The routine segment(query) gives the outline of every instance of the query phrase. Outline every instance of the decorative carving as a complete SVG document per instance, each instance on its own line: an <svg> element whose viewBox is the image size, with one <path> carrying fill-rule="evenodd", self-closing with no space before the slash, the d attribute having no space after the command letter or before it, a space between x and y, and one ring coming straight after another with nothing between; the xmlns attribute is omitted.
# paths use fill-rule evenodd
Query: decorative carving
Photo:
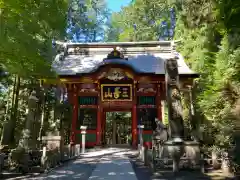
<svg viewBox="0 0 240 180"><path fill-rule="evenodd" d="M98 92L94 89L81 89L80 92Z"/></svg>
<svg viewBox="0 0 240 180"><path fill-rule="evenodd" d="M110 80L117 81L121 80L125 78L133 79L133 75L131 73L127 72L126 73L123 69L119 68L112 68L107 72L102 72L98 77L98 79L104 78L104 77Z"/></svg>
<svg viewBox="0 0 240 180"><path fill-rule="evenodd" d="M81 88L80 92L97 92L96 89L95 85L90 83L86 84L85 83L80 85L80 90Z"/></svg>
<svg viewBox="0 0 240 180"><path fill-rule="evenodd" d="M126 76L124 72L120 69L111 69L108 73L106 77L109 79L114 81L118 81L122 79Z"/></svg>
<svg viewBox="0 0 240 180"><path fill-rule="evenodd" d="M115 47L113 51L112 52L108 54L107 58L104 60L111 59L124 59L124 55L119 51L118 51L116 47Z"/></svg>
<svg viewBox="0 0 240 180"><path fill-rule="evenodd" d="M138 85L138 89L137 92L142 92L147 93L148 92L152 92L156 93L156 89L153 84L142 83Z"/></svg>
<svg viewBox="0 0 240 180"><path fill-rule="evenodd" d="M152 88L140 88L136 91L139 92L145 92L143 93L152 92L156 92L156 90Z"/></svg>

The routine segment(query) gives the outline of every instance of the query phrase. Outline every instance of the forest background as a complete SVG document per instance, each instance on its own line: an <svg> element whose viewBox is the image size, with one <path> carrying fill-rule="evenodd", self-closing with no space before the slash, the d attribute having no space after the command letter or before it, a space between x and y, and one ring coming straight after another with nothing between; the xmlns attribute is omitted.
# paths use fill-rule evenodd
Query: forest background
<svg viewBox="0 0 240 180"><path fill-rule="evenodd" d="M48 131L56 131L59 127L59 119L56 113L59 108L65 110L69 108L66 104L60 105L55 95L55 89L50 87L42 93L38 79L56 77L50 66L58 50L55 45L56 40L79 42L146 41L169 40L181 40L177 50L184 56L186 62L192 69L200 74L199 78L195 80L195 85L193 90L195 99L193 103L195 109L194 122L201 130L203 143L208 147L216 149L229 149L239 143L240 117L240 25L238 18L240 14L240 0L234 0L135 0L117 12L111 12L104 0L62 0L38 1L24 0L20 1L10 0L0 0L0 132L2 145L16 146L18 142L26 120L27 99L33 90L37 90L37 96L39 97L36 120L39 129L43 118L44 125L43 134ZM184 120L187 127L191 125L188 115L188 98L183 98L184 110ZM65 115L63 126L70 127L70 115Z"/></svg>

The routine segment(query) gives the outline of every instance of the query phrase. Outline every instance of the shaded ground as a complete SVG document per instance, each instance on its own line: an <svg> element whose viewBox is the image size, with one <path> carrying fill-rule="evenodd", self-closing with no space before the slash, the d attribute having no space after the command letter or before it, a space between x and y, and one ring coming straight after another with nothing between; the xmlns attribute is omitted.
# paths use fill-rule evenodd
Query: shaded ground
<svg viewBox="0 0 240 180"><path fill-rule="evenodd" d="M167 170L160 170L156 173L152 174L152 173L148 167L144 166L144 164L138 159L136 155L129 156L134 170L138 179L139 180L231 180L235 179L231 177L227 177L223 175L221 171L217 171L217 170L204 174L199 171L195 170L197 171L182 170L178 173L174 174L175 173L172 173L171 169Z"/></svg>
<svg viewBox="0 0 240 180"><path fill-rule="evenodd" d="M158 173L152 174L149 168L144 166L142 162L137 158L137 152L138 151L124 148L104 148L106 149L97 150L94 152L89 152L81 156L77 159L69 162L65 164L61 167L59 167L46 174L42 174L35 177L25 176L20 176L16 178L4 178L10 180L23 179L36 180L55 179L62 180L69 179L90 180L94 178L96 179L106 180L106 178L112 180L119 179L123 180L120 176L125 177L126 174L128 174L128 178L122 178L125 180L130 180L134 179L143 180L211 180L209 179L218 180L226 180L230 178L224 177L222 173L218 171L211 172L207 174L203 174L198 171L182 171L174 175L170 170L159 171ZM105 164L103 163L108 163L103 166L100 164ZM126 162L130 160L131 164ZM100 171L103 173L98 173L98 170ZM116 166L118 163L119 167ZM104 177L100 176L104 175Z"/></svg>

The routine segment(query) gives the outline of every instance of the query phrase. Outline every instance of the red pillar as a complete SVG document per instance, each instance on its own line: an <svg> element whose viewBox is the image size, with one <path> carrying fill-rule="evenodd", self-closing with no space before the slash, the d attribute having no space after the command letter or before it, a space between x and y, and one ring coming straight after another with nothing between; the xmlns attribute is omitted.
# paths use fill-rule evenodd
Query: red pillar
<svg viewBox="0 0 240 180"><path fill-rule="evenodd" d="M161 87L159 83L157 86L157 94L156 101L157 113L157 117L161 122L162 120L162 111L161 96L162 92L161 91Z"/></svg>
<svg viewBox="0 0 240 180"><path fill-rule="evenodd" d="M136 104L134 104L132 110L132 145L133 147L137 147L137 116L136 112L137 108L136 109Z"/></svg>
<svg viewBox="0 0 240 180"><path fill-rule="evenodd" d="M137 134L138 136L137 131L137 93L136 95L137 89L136 84L134 81L133 94L133 100L132 115L132 146L136 148L137 146Z"/></svg>
<svg viewBox="0 0 240 180"><path fill-rule="evenodd" d="M105 145L106 141L105 143L106 140L105 138L105 134L106 120L106 111L103 110L102 113L102 117L101 132L101 143Z"/></svg>
<svg viewBox="0 0 240 180"><path fill-rule="evenodd" d="M72 105L73 109L72 120L72 130L71 143L74 144L75 144L76 140L75 133L76 135L76 123L78 119L78 96L77 91L77 87L74 83L73 87L72 96L73 107Z"/></svg>
<svg viewBox="0 0 240 180"><path fill-rule="evenodd" d="M97 130L96 134L97 132L96 136L97 140L96 144L99 145L101 144L101 136L102 132L101 134L102 128L102 124L101 126L102 122L102 117L101 119L102 115L102 109L100 105L98 105L97 120Z"/></svg>

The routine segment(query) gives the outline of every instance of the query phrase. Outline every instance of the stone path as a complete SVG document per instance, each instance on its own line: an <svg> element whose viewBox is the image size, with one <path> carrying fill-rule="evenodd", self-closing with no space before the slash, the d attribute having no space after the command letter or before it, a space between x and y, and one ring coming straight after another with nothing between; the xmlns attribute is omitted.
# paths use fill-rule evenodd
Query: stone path
<svg viewBox="0 0 240 180"><path fill-rule="evenodd" d="M200 172L192 171L182 171L177 174L173 174L170 170L160 171L154 174L153 176L149 169L150 168L145 167L142 162L138 160L136 155L137 151L125 148L105 148L107 149L102 149L95 152L89 152L83 155L77 159L66 164L62 167L57 168L46 174L43 174L39 176L30 178L31 177L24 177L14 178L14 180L18 179L25 180L23 179L36 180L49 180L53 179L58 180L68 180L72 179L87 180L206 180L210 179L217 180L224 180L228 178L222 176L220 172L213 175L211 174L201 174Z"/></svg>
<svg viewBox="0 0 240 180"><path fill-rule="evenodd" d="M43 180L47 179L52 180L50 179L65 180L70 179L89 180L93 179L94 180L114 180L113 176L118 179L120 179L118 175L122 176L125 171L130 168L129 173L125 174L124 180L137 180L137 179L133 170L131 164L128 159L127 156L131 154L136 153L136 150L135 152L129 149L119 148L109 148L101 150L95 152L89 152L83 155L76 160L67 164L63 167L58 168L54 170L47 174L32 178L25 178L31 180ZM135 177L135 179L128 179L132 177ZM115 176L114 173L119 174ZM126 179L125 177L130 177Z"/></svg>
<svg viewBox="0 0 240 180"><path fill-rule="evenodd" d="M132 167L132 165L127 156L123 154L119 153L120 154L116 154L109 156L104 156L100 161L96 168L93 172L89 179L94 180L138 180Z"/></svg>

